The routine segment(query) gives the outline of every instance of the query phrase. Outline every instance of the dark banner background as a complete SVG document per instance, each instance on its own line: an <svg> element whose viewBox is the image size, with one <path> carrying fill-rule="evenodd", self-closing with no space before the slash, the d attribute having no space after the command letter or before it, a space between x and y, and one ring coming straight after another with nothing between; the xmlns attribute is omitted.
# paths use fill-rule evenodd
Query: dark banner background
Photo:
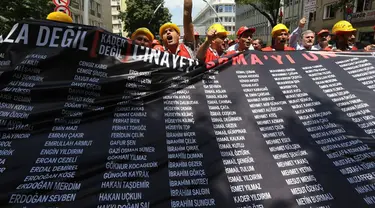
<svg viewBox="0 0 375 208"><path fill-rule="evenodd" d="M2 207L268 207L373 207L375 202L374 142L375 124L374 110L375 60L371 54L287 53L268 53L254 52L220 59L203 66L194 61L135 46L119 37L96 28L43 21L25 21L16 26L0 46L0 180L1 184L0 201ZM153 54L160 58L147 59Z"/></svg>

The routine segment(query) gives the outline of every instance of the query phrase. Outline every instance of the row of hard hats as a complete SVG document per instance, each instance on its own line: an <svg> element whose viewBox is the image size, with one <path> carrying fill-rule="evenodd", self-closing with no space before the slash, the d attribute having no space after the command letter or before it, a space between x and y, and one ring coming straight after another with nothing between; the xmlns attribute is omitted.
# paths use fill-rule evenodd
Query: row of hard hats
<svg viewBox="0 0 375 208"><path fill-rule="evenodd" d="M352 24L345 20L341 20L334 25L332 29L332 33L335 34L342 32L352 32L357 30L353 28ZM47 19L52 20L64 22L71 23L73 22L72 18L68 15L62 12L51 12L47 17ZM180 28L176 24L172 23L165 23L160 27L159 32L160 37L162 37L164 31L168 28L173 28L180 35ZM132 35L131 39L137 35L141 33L146 35L150 40L154 40L154 36L149 29L144 27L136 30ZM215 23L209 27L208 30L215 29L218 34L229 35L229 33L222 24ZM283 31L289 32L289 29L285 25L280 23L273 27L271 34L272 38L274 35L277 31L285 30ZM236 36L240 36L244 32L248 30L255 32L255 28L241 27L237 32ZM327 30L323 30L319 33L330 32ZM195 36L199 35L196 31L194 34ZM375 31L375 25L374 28Z"/></svg>
<svg viewBox="0 0 375 208"><path fill-rule="evenodd" d="M351 32L356 31L355 27L354 29L351 23L347 21L343 20L341 20L334 25L332 29L332 33L335 35L339 33L346 32ZM285 25L280 23L273 27L271 34L273 38L274 36L274 35L277 31L281 31L284 30L287 32L289 32L289 30ZM321 30L318 34L318 35L325 32L330 32L327 30Z"/></svg>

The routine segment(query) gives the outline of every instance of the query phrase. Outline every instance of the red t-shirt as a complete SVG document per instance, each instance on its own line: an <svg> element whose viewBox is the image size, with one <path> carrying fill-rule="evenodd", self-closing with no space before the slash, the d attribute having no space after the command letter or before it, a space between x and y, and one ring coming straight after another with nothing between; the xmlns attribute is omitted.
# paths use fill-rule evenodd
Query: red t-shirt
<svg viewBox="0 0 375 208"><path fill-rule="evenodd" d="M269 47L262 48L262 51L275 51L271 46L267 46ZM294 51L295 49L293 47L285 46L284 49L284 51Z"/></svg>
<svg viewBox="0 0 375 208"><path fill-rule="evenodd" d="M191 48L182 43L181 42L178 46L177 50L175 54L179 56L182 56L188 58L194 58L194 54ZM164 47L164 51L165 51L169 53L170 53L172 52Z"/></svg>
<svg viewBox="0 0 375 208"><path fill-rule="evenodd" d="M205 63L212 61L219 58L221 57L216 53L217 52L212 50L214 49L208 48L206 52L205 59Z"/></svg>

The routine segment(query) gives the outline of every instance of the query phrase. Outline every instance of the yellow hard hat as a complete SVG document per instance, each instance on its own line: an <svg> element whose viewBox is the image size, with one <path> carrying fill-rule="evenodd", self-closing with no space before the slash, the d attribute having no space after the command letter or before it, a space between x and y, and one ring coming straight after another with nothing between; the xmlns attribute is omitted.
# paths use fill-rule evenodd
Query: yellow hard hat
<svg viewBox="0 0 375 208"><path fill-rule="evenodd" d="M67 14L62 12L51 12L47 17L48 20L58 21L60 22L73 23L73 21L71 17Z"/></svg>
<svg viewBox="0 0 375 208"><path fill-rule="evenodd" d="M275 25L272 30L271 35L273 38L274 36L277 31L281 31L284 30L288 32L289 32L289 30L284 24L278 23L280 24Z"/></svg>
<svg viewBox="0 0 375 208"><path fill-rule="evenodd" d="M347 21L343 20L342 20L338 22L333 26L332 31L333 34L337 34L339 32L349 32L356 31L356 29L354 29L351 23Z"/></svg>
<svg viewBox="0 0 375 208"><path fill-rule="evenodd" d="M149 39L152 42L154 38L154 36L149 29L148 29L144 27L140 28L139 28L134 32L133 32L131 36L131 40L134 40L135 39L137 35L142 34L146 35Z"/></svg>
<svg viewBox="0 0 375 208"><path fill-rule="evenodd" d="M164 24L160 27L159 32L160 37L162 37L165 30L169 28L173 28L178 34L180 34L180 30L178 26L176 24L169 22Z"/></svg>
<svg viewBox="0 0 375 208"><path fill-rule="evenodd" d="M213 24L209 27L207 31L210 31L211 29L215 29L218 34L228 35L231 34L227 31L226 30L224 26L222 24L218 23L215 23Z"/></svg>

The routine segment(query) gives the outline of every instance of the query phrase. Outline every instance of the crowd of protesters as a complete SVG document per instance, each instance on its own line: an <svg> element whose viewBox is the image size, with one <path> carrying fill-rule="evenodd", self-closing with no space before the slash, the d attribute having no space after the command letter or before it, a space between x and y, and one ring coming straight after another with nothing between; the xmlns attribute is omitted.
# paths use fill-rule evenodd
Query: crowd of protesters
<svg viewBox="0 0 375 208"><path fill-rule="evenodd" d="M153 35L147 28L141 28L133 33L131 39L137 44L175 54L189 58L195 58L202 61L207 62L217 59L222 56L242 52L248 50L271 51L317 50L331 51L335 52L346 51L352 51L359 50L355 47L356 31L349 21L342 20L336 23L331 30L323 29L316 33L310 30L303 30L306 23L305 17L301 19L297 28L291 32L287 26L283 24L278 24L273 27L271 34L272 38L272 45L265 48L262 40L256 37L256 28L243 26L239 28L236 34L237 40L228 40L229 33L222 24L215 23L208 28L204 43L199 43L199 35L194 29L191 19L192 0L184 0L184 35L182 44L179 42L180 30L176 24L171 23L167 23L161 26L159 31L162 43L154 40ZM362 51L375 51L375 45L368 45ZM336 44L329 44L334 41Z"/></svg>
<svg viewBox="0 0 375 208"><path fill-rule="evenodd" d="M310 30L302 31L306 23L306 18L301 19L297 28L291 32L287 26L281 23L274 26L271 32L272 40L271 46L264 47L263 40L256 38L256 29L251 27L241 26L236 33L237 40L228 40L229 33L222 24L215 23L209 27L206 33L205 41L200 43L198 33L194 31L194 26L192 22L192 0L184 0L183 15L183 26L184 32L183 41L180 41L180 29L175 23L166 23L161 26L159 30L160 42L156 39L150 30L145 27L140 28L133 32L130 38L135 44L174 54L188 58L197 59L201 61L208 62L220 58L221 56L244 52L247 50L272 51L318 50L338 52L347 51L354 51L358 50L355 46L356 33L357 31L348 21L342 20L336 23L331 30L323 29L316 33ZM363 51L375 51L375 45L371 44L363 48ZM330 44L333 40L334 44Z"/></svg>

